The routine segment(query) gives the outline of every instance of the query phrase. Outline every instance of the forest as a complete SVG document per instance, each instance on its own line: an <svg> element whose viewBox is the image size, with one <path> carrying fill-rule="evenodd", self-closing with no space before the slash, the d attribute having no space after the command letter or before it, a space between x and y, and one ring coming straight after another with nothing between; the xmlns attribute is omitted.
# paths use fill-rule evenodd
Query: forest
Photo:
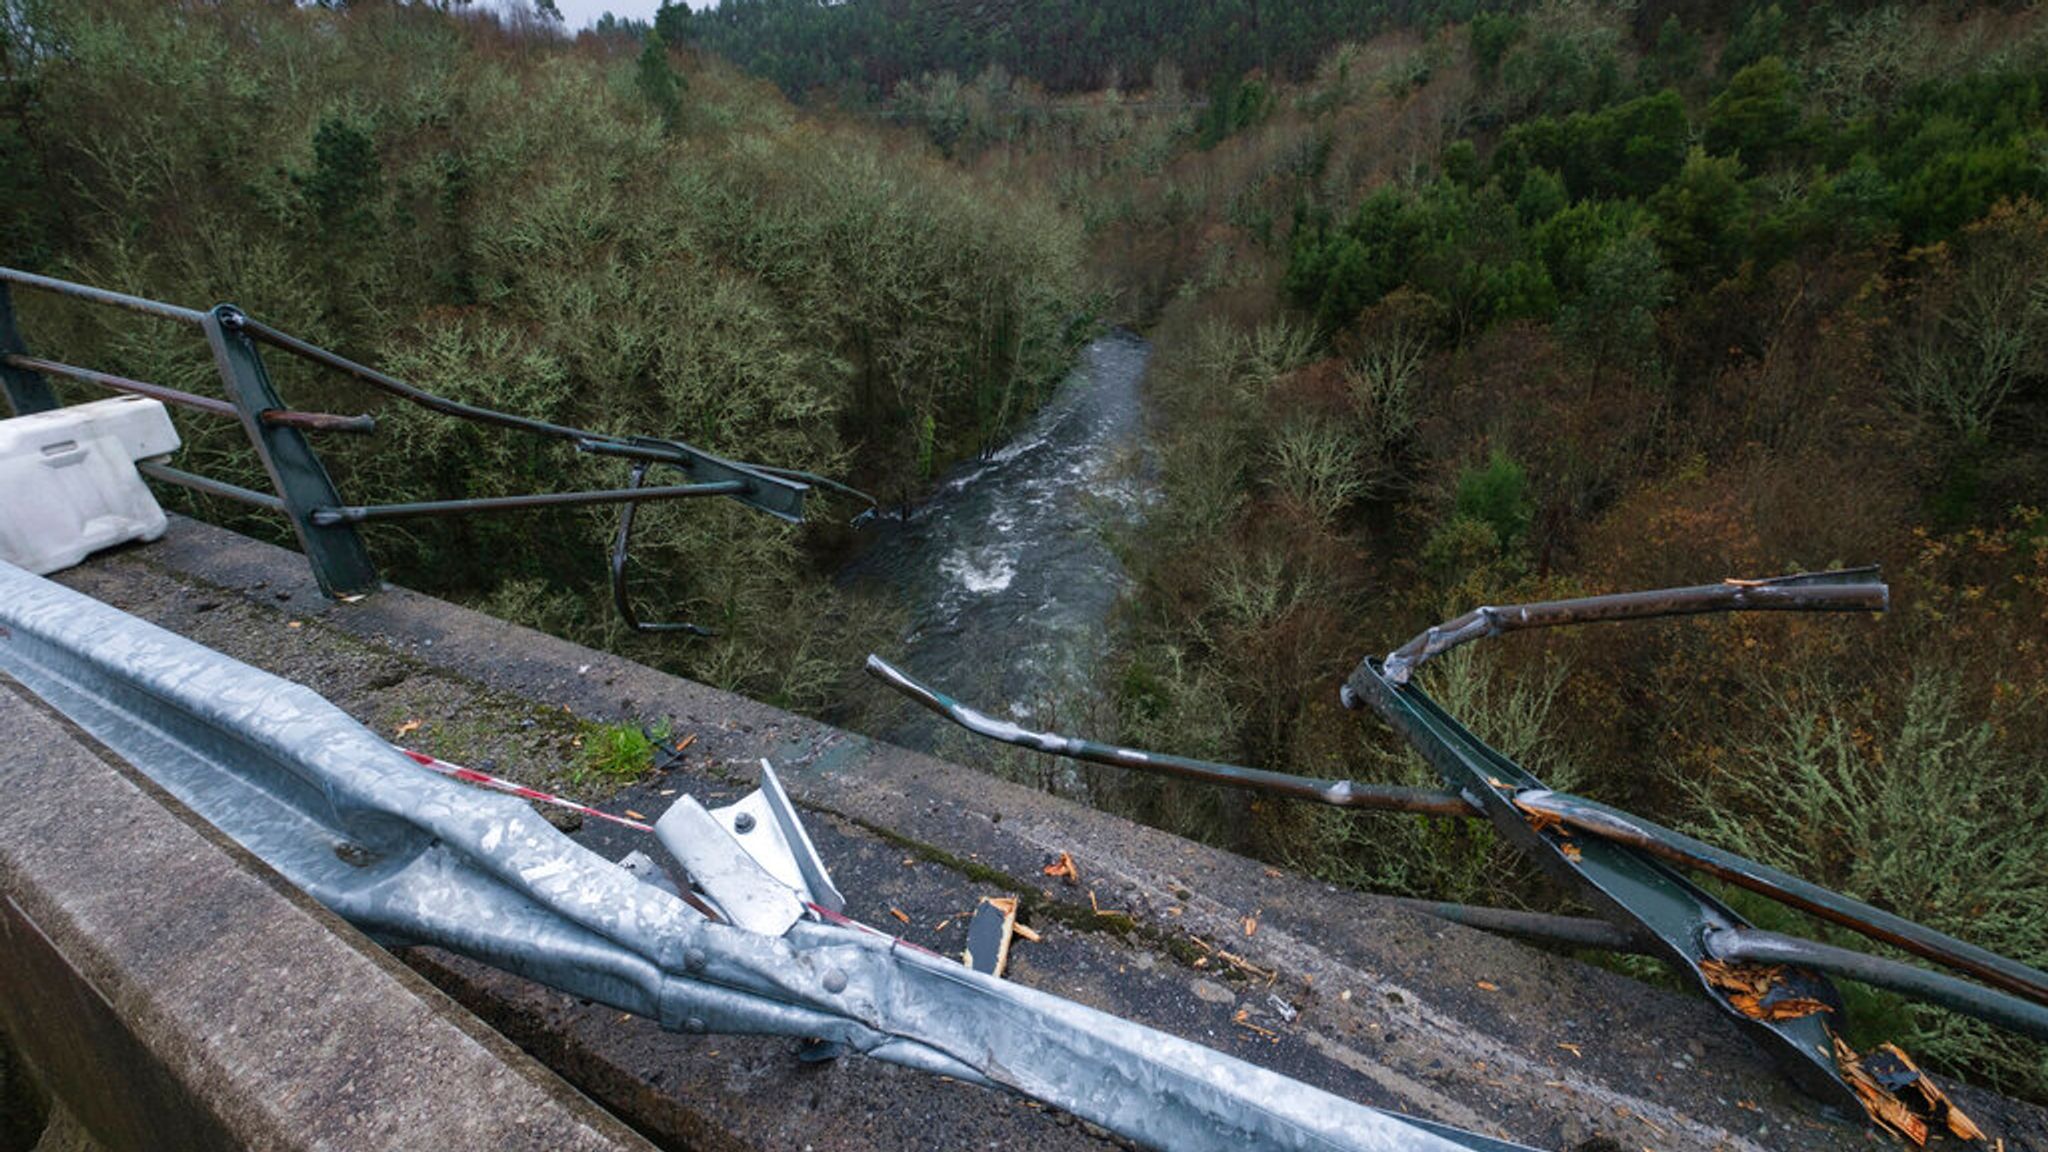
<svg viewBox="0 0 2048 1152"><path fill-rule="evenodd" d="M1279 4L736 0L580 35L398 3L307 9L222 0L163 19L143 0L7 4L4 223L10 263L196 304L221 299L445 392L607 428L684 427L714 450L824 472L893 496L916 494L951 461L994 443L1044 395L1100 320L1146 334L1158 504L1118 545L1132 578L1086 736L1316 776L1433 784L1389 732L1342 709L1335 688L1359 659L1476 605L1882 563L1894 592L1885 618L1766 616L1590 628L1474 645L1423 677L1444 707L1542 776L2037 965L2048 959L2048 24L2029 4L1643 0ZM857 652L890 636L888 612L831 584L832 524L790 530L697 509L648 519L652 563L673 566L672 603L725 629L718 641L659 649L624 637L597 597L605 516L470 525L379 538L394 578L801 709L844 716ZM1342 813L1099 770L1080 783L1089 801L1340 884L1382 892L1570 910L1478 822ZM366 495L497 493L595 479L602 464L528 454L444 421L392 417L405 451L342 464ZM2048 1100L2048 1053L1958 1016L1858 990L1858 1026L1970 1080ZM114 370L174 383L205 372L202 350L24 304L31 338ZM230 430L190 427L189 444L245 471ZM1767 928L1787 914L1728 895Z"/></svg>
<svg viewBox="0 0 2048 1152"><path fill-rule="evenodd" d="M1076 92L1118 87L1119 77L1142 79L1169 61L1199 82L1227 82L1252 69L1290 78L1307 75L1333 40L1365 37L1390 27L1431 25L1470 16L1480 5L1471 0L1304 0L1287 4L1264 0L1144 0L1096 5L1075 0L1028 0L998 5L952 0L890 0L834 4L818 0L724 0L702 11L680 3L665 2L653 25L665 38L718 53L797 96L818 92L855 100L887 97L904 81L947 70L966 77L992 67L1030 78L1052 91Z"/></svg>
<svg viewBox="0 0 2048 1152"><path fill-rule="evenodd" d="M768 86L712 59L674 53L653 36L568 39L546 22L391 3L308 9L253 0L165 7L154 0L6 4L7 107L0 114L7 263L196 308L227 300L273 326L446 396L605 432L681 436L709 452L826 475L890 498L917 490L950 460L994 442L1064 375L1094 307L1081 273L1081 230L1044 195L987 184L910 144L801 117ZM704 644L632 643L604 599L605 555L616 514L604 508L399 523L371 535L385 577L598 643L614 642L697 678L797 707L824 708L856 674L866 628L887 629L885 610L851 611L823 574L858 504L820 505L818 525L799 532L724 501L650 507L635 527L635 564L664 575L644 591L650 619L686 618L721 633ZM304 409L377 414L377 436L322 441L322 456L351 500L370 503L621 486L627 465L414 408L273 357L280 392ZM209 395L220 392L206 343L165 324L20 293L21 326L36 353ZM179 413L186 468L261 489L269 486L233 422ZM201 497L176 506L281 541L271 518Z"/></svg>
<svg viewBox="0 0 2048 1152"><path fill-rule="evenodd" d="M1349 14L1304 67L1288 56L1234 74L1214 41L1172 40L1181 57L1119 58L1114 16L1066 57L1123 64L1117 75L1038 74L970 51L870 102L972 173L1050 191L1085 227L1093 273L1116 292L1112 315L1148 332L1161 502L1123 549L1136 579L1089 736L1307 775L1422 784L1434 777L1385 731L1342 710L1334 688L1357 660L1474 606L1879 562L1893 582L1895 610L1882 620L1765 617L1592 628L1476 645L1429 676L1430 693L1540 775L2021 956L2048 957L2048 661L2048 206L2047 26L2020 5L1546 3ZM1102 770L1088 773L1088 799L1348 886L1553 909L1557 898L1484 828L1467 821L1358 816ZM1955 1017L1872 994L1856 1015L1945 1068L2039 1098L2048 1088L2048 1053ZM726 53L779 53L784 41L765 31ZM1011 771L1054 787L1058 774L1013 758ZM812 101L845 105L852 89L823 82ZM1766 924L1784 915L1736 895L1734 903ZM1173 6L1195 38L1207 8Z"/></svg>

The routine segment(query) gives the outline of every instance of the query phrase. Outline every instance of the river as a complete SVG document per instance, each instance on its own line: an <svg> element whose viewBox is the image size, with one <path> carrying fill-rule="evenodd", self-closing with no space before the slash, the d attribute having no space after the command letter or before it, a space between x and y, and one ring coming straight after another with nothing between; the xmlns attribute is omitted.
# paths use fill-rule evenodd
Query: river
<svg viewBox="0 0 2048 1152"><path fill-rule="evenodd" d="M911 674L985 711L1031 725L1072 721L1108 648L1108 620L1128 580L1110 541L1116 532L1135 524L1154 495L1146 459L1146 420L1139 389L1151 345L1119 329L1089 343L1060 389L1006 447L955 468L906 520L885 524L863 554L842 572L842 581L877 591L907 608L909 620L897 648L880 654ZM894 742L979 763L989 762L939 719L903 708L884 717L877 734Z"/></svg>

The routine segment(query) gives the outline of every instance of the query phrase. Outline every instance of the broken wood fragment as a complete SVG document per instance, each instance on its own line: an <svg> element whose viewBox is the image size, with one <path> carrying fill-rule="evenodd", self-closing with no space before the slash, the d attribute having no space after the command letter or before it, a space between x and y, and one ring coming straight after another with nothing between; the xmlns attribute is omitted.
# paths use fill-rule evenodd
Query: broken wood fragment
<svg viewBox="0 0 2048 1152"><path fill-rule="evenodd" d="M1699 969L1710 985L1722 992L1735 1009L1755 1020L1782 1021L1833 1011L1833 1006L1817 998L1799 995L1787 982L1788 969L1784 966L1749 963L1732 963L1709 959L1701 961Z"/></svg>
<svg viewBox="0 0 2048 1152"><path fill-rule="evenodd" d="M1938 1124L1962 1141L1984 1141L1985 1135L1899 1047L1888 1043L1860 1056L1837 1036L1834 1041L1838 1066L1874 1121L1923 1147L1933 1126Z"/></svg>
<svg viewBox="0 0 2048 1152"><path fill-rule="evenodd" d="M1001 978L1006 970L1009 951L1015 931L1018 900L1014 897L982 897L969 926L967 947L962 958L965 965L985 974Z"/></svg>
<svg viewBox="0 0 2048 1152"><path fill-rule="evenodd" d="M1080 879L1078 869L1069 853L1062 851L1055 862L1042 868L1043 875L1062 878L1068 885L1078 884Z"/></svg>

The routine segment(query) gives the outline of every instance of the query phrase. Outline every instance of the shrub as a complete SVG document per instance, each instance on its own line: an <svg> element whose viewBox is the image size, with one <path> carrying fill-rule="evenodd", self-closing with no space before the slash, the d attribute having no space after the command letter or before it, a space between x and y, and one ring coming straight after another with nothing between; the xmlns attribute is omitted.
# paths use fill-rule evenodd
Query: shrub
<svg viewBox="0 0 2048 1152"><path fill-rule="evenodd" d="M1453 507L1454 515L1486 524L1503 547L1511 547L1523 537L1529 525L1533 507L1526 473L1520 465L1499 448L1494 448L1484 465L1461 471L1457 481Z"/></svg>
<svg viewBox="0 0 2048 1152"><path fill-rule="evenodd" d="M2032 965L2048 962L2048 790L2001 747L1994 725L1966 714L1958 675L1926 666L1898 670L1906 678L1897 713L1889 713L1871 693L1812 678L1764 686L1757 695L1776 724L1768 737L1718 775L1684 785L1695 807L1691 828L1704 839ZM2036 1095L2048 1090L2048 1054L1976 1022L1917 1004L1904 1012L1911 1031L1899 1041L1931 1063Z"/></svg>

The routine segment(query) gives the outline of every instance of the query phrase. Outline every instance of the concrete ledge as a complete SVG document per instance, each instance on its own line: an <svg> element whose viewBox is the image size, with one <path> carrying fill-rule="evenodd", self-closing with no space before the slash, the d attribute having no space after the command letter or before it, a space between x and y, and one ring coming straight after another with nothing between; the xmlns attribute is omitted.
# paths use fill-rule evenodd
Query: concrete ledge
<svg viewBox="0 0 2048 1152"><path fill-rule="evenodd" d="M301 556L177 518L164 541L104 556L59 577L69 585L325 694L374 728L423 718L411 741L443 734L444 754L523 779L559 770L563 751L516 735L537 714L641 722L665 718L694 740L685 763L608 799L611 808L655 814L683 790L715 804L749 787L755 758L774 758L857 916L940 952L958 953L976 897L1015 892L1044 940L1016 950L1010 978L1209 1044L1355 1099L1553 1149L1851 1149L1871 1146L1859 1118L1829 1117L1793 1089L1705 1002L1319 883L397 588L348 606L320 600ZM559 1073L669 1148L1086 1150L1112 1146L1083 1125L1018 1100L859 1059L802 1065L787 1041L679 1035L452 957L418 950L406 959ZM1987 1092L1961 1089L1959 1101L2009 1149L2048 1149L2048 1115ZM610 858L647 845L595 822L574 835ZM1039 870L1062 850L1078 862L1086 884L1074 889L1047 880ZM1221 949L1271 975L1255 979L1216 956Z"/></svg>
<svg viewBox="0 0 2048 1152"><path fill-rule="evenodd" d="M9 1044L82 1129L106 1149L641 1149L647 1143L377 948L142 783L100 758L95 747L0 676L0 939L0 1024Z"/></svg>

